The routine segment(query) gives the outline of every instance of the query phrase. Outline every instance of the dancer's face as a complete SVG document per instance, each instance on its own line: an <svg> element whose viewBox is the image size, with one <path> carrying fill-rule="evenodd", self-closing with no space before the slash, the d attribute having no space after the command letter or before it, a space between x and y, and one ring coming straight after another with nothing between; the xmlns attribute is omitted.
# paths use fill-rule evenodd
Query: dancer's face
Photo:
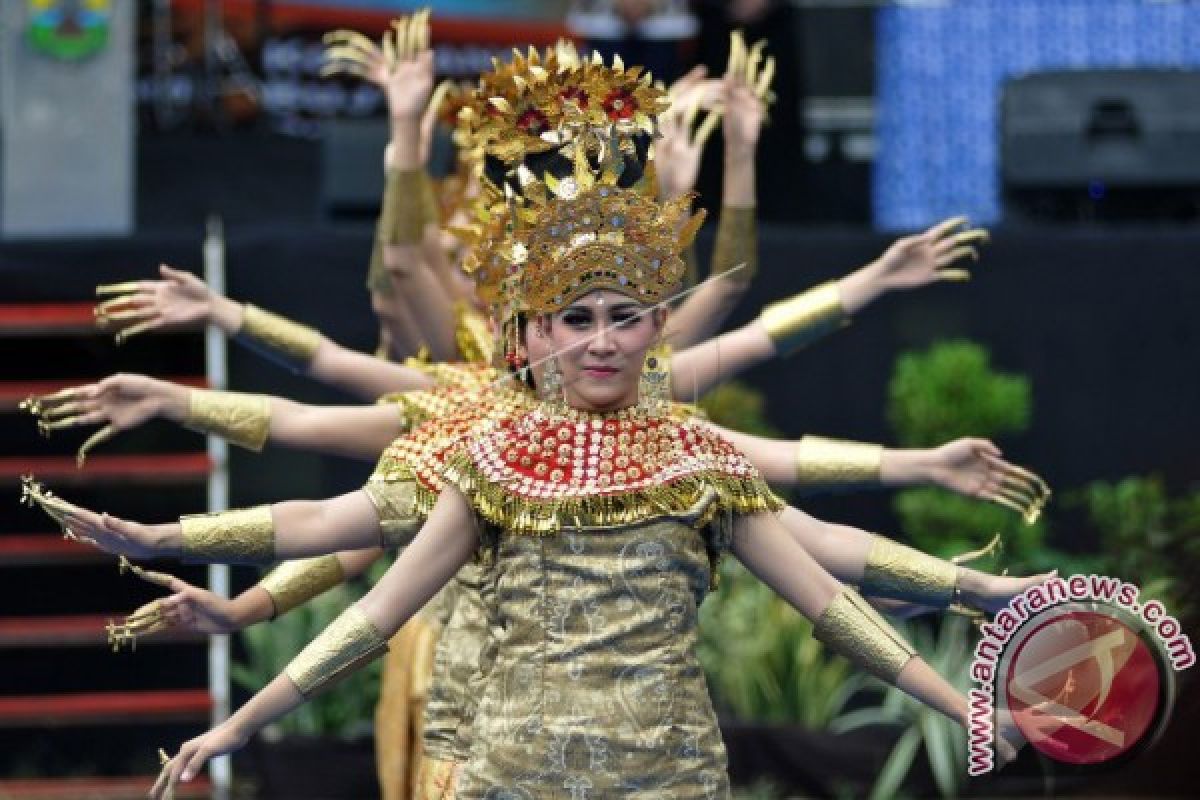
<svg viewBox="0 0 1200 800"><path fill-rule="evenodd" d="M548 339L562 373L565 395L569 405L580 410L603 412L629 407L637 403L639 379L647 351L654 345L665 321L665 309L650 310L627 296L611 290L599 290L587 294L556 314L540 318L540 332Z"/></svg>

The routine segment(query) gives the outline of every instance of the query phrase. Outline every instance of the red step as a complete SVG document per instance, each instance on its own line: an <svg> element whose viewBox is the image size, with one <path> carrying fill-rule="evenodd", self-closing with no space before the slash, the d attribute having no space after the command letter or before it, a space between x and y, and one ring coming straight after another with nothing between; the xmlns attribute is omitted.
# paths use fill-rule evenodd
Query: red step
<svg viewBox="0 0 1200 800"><path fill-rule="evenodd" d="M95 302L79 302L75 303L48 303L0 304L0 335L17 336L52 335L109 334L96 328L94 312Z"/></svg>
<svg viewBox="0 0 1200 800"><path fill-rule="evenodd" d="M213 703L207 689L172 690L86 693L33 696L0 696L0 728L35 727L39 728L93 725L167 723L172 722L208 721Z"/></svg>
<svg viewBox="0 0 1200 800"><path fill-rule="evenodd" d="M133 609L106 615L49 616L0 618L0 649L10 649L30 647L60 647L108 645L106 624L121 619ZM206 636L188 631L174 631L155 634L138 640L138 647L162 643L197 642L206 640Z"/></svg>
<svg viewBox="0 0 1200 800"><path fill-rule="evenodd" d="M106 562L112 561L114 557L82 543L64 538L59 534L10 534L0 536L0 567L16 567Z"/></svg>
<svg viewBox="0 0 1200 800"><path fill-rule="evenodd" d="M0 780L0 798L7 800L143 800L156 780L156 776L149 776L27 779L23 780ZM202 775L187 784L180 784L175 790L174 797L178 800L211 797L212 785L207 775Z"/></svg>
<svg viewBox="0 0 1200 800"><path fill-rule="evenodd" d="M193 483L206 481L212 468L212 462L206 452L159 454L91 455L82 469L78 468L72 456L55 456L41 457L25 456L0 458L0 484L18 482L21 476L31 474L40 481L60 485L80 485L126 483L145 483L168 484Z"/></svg>
<svg viewBox="0 0 1200 800"><path fill-rule="evenodd" d="M16 410L21 401L29 397L49 394L69 387L82 385L91 382L87 379L75 379L66 380L62 379L50 381L0 381L0 412L11 412ZM162 377L162 379L170 382L194 388L208 388L207 378L192 376Z"/></svg>

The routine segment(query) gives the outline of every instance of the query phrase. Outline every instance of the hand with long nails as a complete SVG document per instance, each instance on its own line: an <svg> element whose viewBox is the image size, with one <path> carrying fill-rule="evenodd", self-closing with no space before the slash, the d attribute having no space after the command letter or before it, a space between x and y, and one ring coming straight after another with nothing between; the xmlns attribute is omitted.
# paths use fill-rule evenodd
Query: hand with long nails
<svg viewBox="0 0 1200 800"><path fill-rule="evenodd" d="M77 463L82 466L88 453L95 447L119 433L136 428L155 416L165 414L181 421L187 413L187 388L142 375L117 374L92 384L64 389L49 395L30 398L23 404L24 408L37 416L39 428L44 435L79 426L104 425L101 429L92 434L77 451Z"/></svg>
<svg viewBox="0 0 1200 800"><path fill-rule="evenodd" d="M433 52L429 49L430 35L430 9L426 8L392 21L392 29L385 33L379 45L360 33L346 30L333 31L325 35L326 50L321 75L351 74L378 85L387 94L389 110L393 116L421 117L430 107L430 93L433 87Z"/></svg>
<svg viewBox="0 0 1200 800"><path fill-rule="evenodd" d="M987 230L969 227L966 217L956 217L942 222L917 235L904 237L894 242L874 264L885 290L917 288L941 281L967 281L971 274L964 268L957 266L965 260L979 261L978 246L987 243L990 237Z"/></svg>
<svg viewBox="0 0 1200 800"><path fill-rule="evenodd" d="M722 82L707 80L705 68L698 65L669 89L672 105L660 118L660 138L655 144L657 171L660 199L672 200L694 189L704 146L720 119L720 113L711 109L713 100L722 90ZM697 115L706 105L709 109L700 123L696 125Z"/></svg>
<svg viewBox="0 0 1200 800"><path fill-rule="evenodd" d="M175 757L166 757L165 751L160 750L161 773L147 796L156 800L171 800L178 784L188 782L195 778L210 759L230 753L244 746L249 737L239 731L230 721L226 721L204 734L185 743Z"/></svg>
<svg viewBox="0 0 1200 800"><path fill-rule="evenodd" d="M199 329L213 320L214 299L206 284L196 276L188 272L161 265L159 269L162 280L142 280L97 286L97 297L104 298L94 309L96 323L100 328L114 332L118 344L144 332L169 330L176 331Z"/></svg>
<svg viewBox="0 0 1200 800"><path fill-rule="evenodd" d="M65 536L91 545L107 553L141 559L167 555L179 552L180 526L176 523L157 525L146 525L117 518L105 513L99 514L67 502L47 491L29 475L22 478L21 502L30 506L38 506L62 528Z"/></svg>
<svg viewBox="0 0 1200 800"><path fill-rule="evenodd" d="M146 569L133 565L125 557L120 558L121 571L129 571L139 578L169 590L172 594L147 603L119 622L110 622L107 627L109 643L115 652L126 645L136 648L137 639L167 631L188 631L206 634L228 634L241 629L242 625L237 618L236 607L233 601L166 573Z"/></svg>
<svg viewBox="0 0 1200 800"><path fill-rule="evenodd" d="M731 35L730 57L724 81L721 106L724 111L724 134L726 145L738 152L753 151L765 120L767 107L773 99L770 86L775 70L774 57L763 58L767 41L761 40L747 49L741 31L733 31Z"/></svg>
<svg viewBox="0 0 1200 800"><path fill-rule="evenodd" d="M926 452L927 482L966 496L973 497L1000 505L1021 515L1026 524L1033 524L1039 517L1051 494L1049 486L1033 472L1008 462L995 444L985 439L961 438Z"/></svg>

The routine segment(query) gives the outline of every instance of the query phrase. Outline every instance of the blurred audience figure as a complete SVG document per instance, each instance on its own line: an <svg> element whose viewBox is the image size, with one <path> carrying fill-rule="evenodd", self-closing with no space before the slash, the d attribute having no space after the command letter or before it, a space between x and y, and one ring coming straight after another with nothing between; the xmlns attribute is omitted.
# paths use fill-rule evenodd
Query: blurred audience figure
<svg viewBox="0 0 1200 800"><path fill-rule="evenodd" d="M596 50L608 59L616 53L629 65L642 65L656 77L669 84L676 80L690 66L693 59L692 45L699 30L697 19L690 11L686 0L574 0L566 19L567 28L584 42L584 51Z"/></svg>

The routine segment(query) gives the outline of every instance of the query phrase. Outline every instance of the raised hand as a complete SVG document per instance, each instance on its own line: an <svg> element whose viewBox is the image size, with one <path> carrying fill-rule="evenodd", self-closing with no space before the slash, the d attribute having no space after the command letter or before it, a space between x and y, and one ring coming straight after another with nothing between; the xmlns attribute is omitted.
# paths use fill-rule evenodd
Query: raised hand
<svg viewBox="0 0 1200 800"><path fill-rule="evenodd" d="M91 449L121 432L130 430L161 414L168 405L176 405L181 415L186 411L187 390L183 387L145 376L130 374L117 374L92 384L64 389L49 395L28 398L20 407L38 417L38 425L43 434L75 427L104 424L102 428L87 439L77 452L77 462L81 467Z"/></svg>
<svg viewBox="0 0 1200 800"><path fill-rule="evenodd" d="M120 622L110 622L107 627L108 641L114 652L127 645L135 649L138 638L166 631L188 631L206 634L229 634L241 628L236 615L234 601L188 583L172 575L135 566L122 556L120 563L122 571L128 570L141 579L170 590L172 594L143 605Z"/></svg>
<svg viewBox="0 0 1200 800"><path fill-rule="evenodd" d="M146 525L117 518L105 513L99 514L67 502L47 491L29 476L22 478L22 502L31 506L36 505L48 514L62 529L65 537L89 544L105 552L140 559L166 554L165 542L171 525Z"/></svg>
<svg viewBox="0 0 1200 800"><path fill-rule="evenodd" d="M957 217L942 222L919 234L898 239L872 265L883 290L919 288L940 281L965 281L970 279L969 270L957 266L965 260L979 261L978 247L989 240L989 233L983 229L969 227L966 217Z"/></svg>
<svg viewBox="0 0 1200 800"><path fill-rule="evenodd" d="M1037 520L1052 493L1045 481L1031 471L1007 462L997 446L986 439L962 438L928 451L929 482L956 493L989 501L1010 509L1021 515L1028 525Z"/></svg>
<svg viewBox="0 0 1200 800"><path fill-rule="evenodd" d="M720 119L720 112L713 110L724 89L720 81L707 80L705 67L699 66L694 68L670 88L671 106L660 118L660 139L655 143L660 199L671 200L694 189L704 146ZM703 109L709 109L700 124L696 125L697 114Z"/></svg>
<svg viewBox="0 0 1200 800"><path fill-rule="evenodd" d="M108 297L97 305L94 312L97 326L114 332L118 345L138 334L150 331L199 329L212 320L214 302L212 293L201 279L191 273L160 265L161 281L143 280L97 286L97 297Z"/></svg>
<svg viewBox="0 0 1200 800"><path fill-rule="evenodd" d="M724 112L724 135L727 147L738 153L752 152L756 146L766 115L766 108L774 100L770 87L775 71L775 57L764 57L766 41L762 39L747 49L741 31L734 30L730 38L730 55L724 82L722 101Z"/></svg>
<svg viewBox="0 0 1200 800"><path fill-rule="evenodd" d="M420 118L428 108L433 82L433 55L429 47L430 36L429 9L422 9L409 16L393 20L391 30L385 32L379 45L356 31L338 30L325 34L326 62L321 71L322 75L349 74L362 78L378 86L386 96L390 113L394 117Z"/></svg>

